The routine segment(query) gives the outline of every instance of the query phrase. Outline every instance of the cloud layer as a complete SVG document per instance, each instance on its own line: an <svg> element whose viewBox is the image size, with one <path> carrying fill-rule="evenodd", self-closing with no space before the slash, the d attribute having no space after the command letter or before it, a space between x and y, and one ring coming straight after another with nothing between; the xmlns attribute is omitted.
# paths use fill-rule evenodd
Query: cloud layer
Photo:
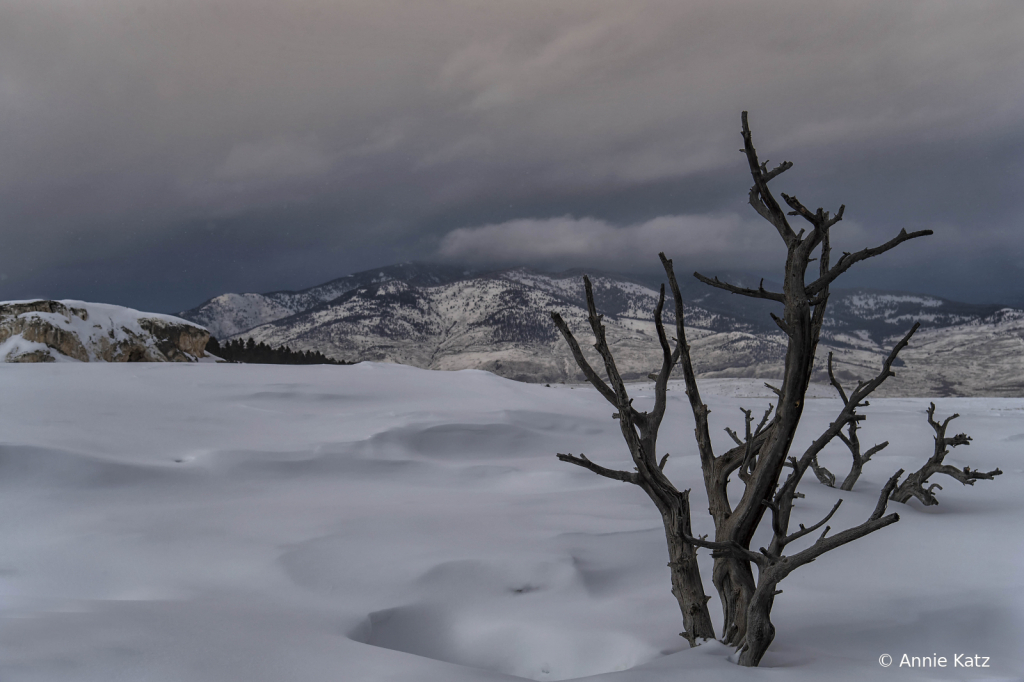
<svg viewBox="0 0 1024 682"><path fill-rule="evenodd" d="M750 268L766 257L784 261L786 251L777 236L744 222L735 214L663 216L641 223L618 227L601 220L568 216L548 219L523 219L473 228L462 228L451 231L441 241L437 254L446 259L463 263L477 263L498 266L525 263L556 269L588 265L601 268L625 271L647 270L658 264L657 253L664 252L671 258L708 267Z"/></svg>
<svg viewBox="0 0 1024 682"><path fill-rule="evenodd" d="M1006 284L996 293L987 278L996 267L1002 282L1023 282L1018 189L1024 177L1024 41L1024 16L1017 2L880 1L834 4L787 0L765 3L730 0L529 0L501 3L478 0L91 0L11 0L0 5L0 298L43 295L91 298L165 309L185 308L221 291L306 286L350 271L402 259L436 256L547 263L560 250L577 262L636 244L708 242L704 255L751 253L761 236L745 237L747 181L738 136L739 112L748 108L762 157L797 162L778 187L832 211L843 202L869 242L882 241L902 227L940 226L957 257L947 254L942 278L918 262L915 275L874 273L879 286L906 281L962 298L1024 297L1024 284ZM529 249L505 234L528 234L551 245ZM714 240L730 234L730 248Z"/></svg>

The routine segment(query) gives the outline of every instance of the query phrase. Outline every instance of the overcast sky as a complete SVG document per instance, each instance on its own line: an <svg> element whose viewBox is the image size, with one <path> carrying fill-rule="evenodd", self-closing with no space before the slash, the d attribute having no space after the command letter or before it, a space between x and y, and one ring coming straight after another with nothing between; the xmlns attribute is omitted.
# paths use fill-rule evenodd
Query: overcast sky
<svg viewBox="0 0 1024 682"><path fill-rule="evenodd" d="M745 203L750 180L740 148L740 111L748 110L760 158L795 163L772 187L833 211L845 202L847 219L834 229L833 246L848 252L887 240L903 227L937 232L852 271L838 283L920 291L968 301L1024 303L1024 3L976 1L753 2L673 0L2 0L0 9L0 299L42 297L86 299L161 311L188 309L221 292L304 288L355 271L407 260L444 260L483 267L524 264L550 269L584 266L623 271L656 270L659 250L701 271L746 271L777 278L785 252L775 231Z"/></svg>

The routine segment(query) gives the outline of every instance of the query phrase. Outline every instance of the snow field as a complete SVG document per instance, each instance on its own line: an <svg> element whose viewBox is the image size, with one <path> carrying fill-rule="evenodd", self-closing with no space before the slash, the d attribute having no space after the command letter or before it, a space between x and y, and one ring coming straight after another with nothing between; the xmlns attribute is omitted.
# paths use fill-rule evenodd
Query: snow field
<svg viewBox="0 0 1024 682"><path fill-rule="evenodd" d="M946 460L1006 474L969 488L941 479L940 506L892 505L902 521L805 566L783 582L773 615L778 634L761 668L747 671L729 663L730 650L712 641L691 651L677 634L683 627L669 584L661 521L643 491L555 460L555 452L583 453L606 466L626 468L629 460L610 406L591 388L518 384L481 371L434 372L386 364L322 367L190 364L66 364L0 367L0 680L179 680L202 681L406 680L420 682L581 678L628 682L700 680L1024 679L1024 514L1024 399L941 399L937 416L963 415L949 427L975 437ZM866 519L884 482L896 468L917 469L931 453L933 435L924 418L926 399L878 399L867 408L861 443L888 441L850 494L826 488L807 475L794 521L813 524L842 496L845 502L829 524L837 531ZM691 488L696 532L711 531L683 388L674 381L658 453L671 452L666 471L679 488ZM771 393L758 380L702 381L717 447L730 445L724 426L741 427L740 406L762 412ZM825 428L840 406L827 387L813 387L794 450L804 447ZM988 655L989 669L900 669L901 654L916 656ZM820 461L841 477L849 465L839 442ZM641 410L653 399L649 383L631 387ZM711 595L711 557L700 551L706 590ZM898 661L886 670L877 661L884 652Z"/></svg>

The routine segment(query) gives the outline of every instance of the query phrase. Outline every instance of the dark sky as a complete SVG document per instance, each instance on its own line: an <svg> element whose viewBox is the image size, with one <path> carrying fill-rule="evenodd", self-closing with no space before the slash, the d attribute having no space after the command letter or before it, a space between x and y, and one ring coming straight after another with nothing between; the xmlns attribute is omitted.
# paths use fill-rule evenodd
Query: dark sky
<svg viewBox="0 0 1024 682"><path fill-rule="evenodd" d="M833 246L850 251L886 241L903 227L937 232L853 271L838 283L920 291L966 301L1024 303L1024 6L1021 2L860 0L849 3L614 0L4 0L0 10L0 299L43 297L95 300L159 311L183 310L221 292L303 288L355 271L406 260L438 259L484 267L516 263L556 269L582 265L624 271L655 270L660 249L688 266L777 276L784 251L774 230L745 204L750 181L740 149L740 111L747 109L761 158L796 163L772 187L833 211L845 202L847 219L834 229Z"/></svg>

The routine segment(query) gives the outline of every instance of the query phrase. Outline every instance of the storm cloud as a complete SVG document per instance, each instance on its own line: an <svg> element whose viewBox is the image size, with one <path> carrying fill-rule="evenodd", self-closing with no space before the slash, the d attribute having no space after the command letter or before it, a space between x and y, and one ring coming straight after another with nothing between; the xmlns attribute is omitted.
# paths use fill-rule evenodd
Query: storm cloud
<svg viewBox="0 0 1024 682"><path fill-rule="evenodd" d="M1024 14L1018 2L748 2L377 0L7 0L0 13L0 299L40 296L99 300L158 310L184 310L217 293L305 287L357 270L409 259L458 260L465 263L655 269L659 250L708 267L774 275L780 247L745 202L749 180L739 148L739 112L748 109L761 158L797 164L773 185L815 207L848 207L833 242L850 251L886 240L903 227L937 232L851 274L845 283L918 290L964 300L1024 302L1024 215L1017 197L1024 175Z"/></svg>

